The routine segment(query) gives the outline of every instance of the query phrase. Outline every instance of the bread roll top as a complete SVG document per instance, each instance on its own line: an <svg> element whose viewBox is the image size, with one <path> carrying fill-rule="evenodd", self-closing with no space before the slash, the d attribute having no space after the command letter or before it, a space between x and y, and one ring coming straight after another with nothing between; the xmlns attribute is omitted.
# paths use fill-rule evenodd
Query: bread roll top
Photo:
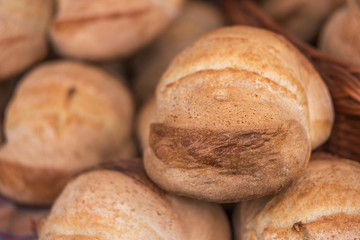
<svg viewBox="0 0 360 240"><path fill-rule="evenodd" d="M314 148L326 140L330 133L333 114L330 97L326 87L318 74L311 65L297 50L281 37L268 31L247 27L228 27L211 32L190 46L175 59L164 75L157 89L158 111L157 118L159 122L178 127L201 127L215 129L253 129L266 128L271 124L295 120L306 130L312 146Z"/></svg>
<svg viewBox="0 0 360 240"><path fill-rule="evenodd" d="M29 164L28 159L33 159L39 166L74 168L80 167L84 164L91 165L110 155L118 152L120 147L125 158L133 155L133 149L126 149L124 145L129 145L134 107L131 96L125 86L112 76L94 67L80 63L65 61L59 61L42 65L29 74L20 84L7 110L5 131L8 144L10 148L26 143L30 146L16 152L25 152L21 158L14 156L18 161ZM68 161L73 158L77 159L69 166ZM9 150L8 158L16 154ZM49 158L60 158L55 161L49 161ZM84 158L83 154L90 155Z"/></svg>
<svg viewBox="0 0 360 240"><path fill-rule="evenodd" d="M62 55L91 60L105 60L120 57L125 57L130 55L154 39L170 22L177 14L182 4L183 0L135 0L131 1L123 0L81 0L74 2L70 0L58 0L58 11L54 22L51 29L51 37L58 52Z"/></svg>
<svg viewBox="0 0 360 240"><path fill-rule="evenodd" d="M304 174L289 187L276 196L259 199L243 203L241 209L241 239L303 239L305 237L312 239L348 239L356 237L360 237L360 185L358 178L360 171L360 164L349 160L341 159L331 159L325 156L310 162L308 167Z"/></svg>
<svg viewBox="0 0 360 240"><path fill-rule="evenodd" d="M169 195L158 188L146 178L133 173L132 177L126 174L110 170L98 170L80 176L69 184L53 206L50 216L41 225L39 231L39 239L58 239L69 238L80 239L84 238L91 239L180 239L186 240L217 239L230 239L228 224L224 213L219 206Z"/></svg>

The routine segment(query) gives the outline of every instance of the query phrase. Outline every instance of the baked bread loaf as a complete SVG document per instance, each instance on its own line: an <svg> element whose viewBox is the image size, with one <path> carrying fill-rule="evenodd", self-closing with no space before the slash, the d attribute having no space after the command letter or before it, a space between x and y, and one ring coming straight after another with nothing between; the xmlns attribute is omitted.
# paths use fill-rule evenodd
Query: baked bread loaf
<svg viewBox="0 0 360 240"><path fill-rule="evenodd" d="M38 205L51 203L72 176L101 162L108 161L114 158L125 158L133 156L135 152L131 138L132 122L134 107L129 91L115 78L100 69L81 63L66 61L60 61L43 64L24 77L9 105L6 114L5 130L6 142L0 150L0 192L4 195L21 203Z"/></svg>
<svg viewBox="0 0 360 240"><path fill-rule="evenodd" d="M332 159L323 156L311 158L317 161L310 161L309 165L303 175L288 188L275 196L250 201L242 203L241 210L239 206L235 209L234 220L236 223L241 217L241 226L237 225L234 226L236 235L235 239L249 240L264 239L289 239L293 240L308 239L330 239L334 240L351 239L356 239L360 238L360 184L359 180L360 172L360 164L353 161L342 159Z"/></svg>
<svg viewBox="0 0 360 240"><path fill-rule="evenodd" d="M173 18L177 15L183 0L131 0L79 0L75 1L69 0L57 0L58 10L55 19L51 28L51 39L56 49L61 55L83 59L96 60L105 60L120 57L125 57L130 55L153 40L156 36L164 30Z"/></svg>
<svg viewBox="0 0 360 240"><path fill-rule="evenodd" d="M268 14L280 25L296 36L305 41L310 41L314 40L318 33L322 25L326 19L334 10L342 5L346 1L344 0L292 0L293 1L285 0L261 0L260 3L261 8Z"/></svg>
<svg viewBox="0 0 360 240"><path fill-rule="evenodd" d="M354 0L349 0L347 5L335 12L328 21L325 26L320 36L319 45L320 49L327 53L350 63L360 66L360 35L359 31L360 27L360 1Z"/></svg>
<svg viewBox="0 0 360 240"><path fill-rule="evenodd" d="M92 239L103 240L107 239L142 240L158 240L162 239L173 240L230 240L230 228L224 212L219 205L212 204L170 195L159 189L143 176L127 174L111 170L98 170L81 175L69 183L56 201L48 217L40 226L38 233L40 240L63 239Z"/></svg>
<svg viewBox="0 0 360 240"><path fill-rule="evenodd" d="M135 97L141 101L139 102L144 102L154 95L156 86L167 67L174 57L184 49L188 45L197 39L203 34L211 30L221 27L224 23L223 17L218 9L215 8L212 4L202 1L188 1L184 6L179 16L152 45L137 55L134 62L134 67Z"/></svg>
<svg viewBox="0 0 360 240"><path fill-rule="evenodd" d="M219 29L209 33L191 45L176 57L163 76L157 88L156 99L157 104L156 115L156 122L151 125L149 146L145 151L145 167L151 179L163 188L173 193L198 199L219 202L232 202L259 197L277 192L294 180L305 169L312 149L324 142L329 136L333 120L333 108L327 88L318 74L306 58L282 37L271 32L251 27L238 26Z"/></svg>
<svg viewBox="0 0 360 240"><path fill-rule="evenodd" d="M14 75L19 73L36 62L44 58L47 53L47 28L50 22L52 13L52 1L48 0L34 0L30 1L26 0L2 0L0 3L0 59L0 81L5 80Z"/></svg>
<svg viewBox="0 0 360 240"><path fill-rule="evenodd" d="M156 104L155 99L156 98L152 97L145 104L141 109L138 115L137 124L137 136L140 143L141 149L144 150L148 145L149 140L150 128L151 123L155 122L156 118Z"/></svg>

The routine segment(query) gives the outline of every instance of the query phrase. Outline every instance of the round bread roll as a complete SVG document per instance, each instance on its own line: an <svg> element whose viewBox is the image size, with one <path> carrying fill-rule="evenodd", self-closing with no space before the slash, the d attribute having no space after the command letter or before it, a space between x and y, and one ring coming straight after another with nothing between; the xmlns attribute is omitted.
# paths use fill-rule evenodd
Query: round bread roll
<svg viewBox="0 0 360 240"><path fill-rule="evenodd" d="M155 122L156 118L156 104L155 99L153 96L141 109L138 115L137 124L137 135L139 142L140 140L141 149L144 150L148 145L150 131L150 127L151 123Z"/></svg>
<svg viewBox="0 0 360 240"><path fill-rule="evenodd" d="M327 88L309 61L282 37L271 32L251 27L239 26L219 29L209 33L191 45L175 58L158 85L156 98L157 106L156 121L151 125L149 146L145 151L145 167L151 179L163 188L173 193L198 199L219 202L236 202L275 193L279 191L299 176L306 166L312 149L324 142L329 136L333 120L333 108Z"/></svg>
<svg viewBox="0 0 360 240"><path fill-rule="evenodd" d="M164 30L173 18L177 15L183 0L79 0L75 1L69 0L57 0L58 5L58 9L56 17L51 28L51 39L57 51L64 56L93 60L105 60L120 57L125 57L130 55L154 39L158 34Z"/></svg>
<svg viewBox="0 0 360 240"><path fill-rule="evenodd" d="M7 141L0 150L0 192L10 198L22 203L39 205L52 203L70 178L76 173L102 162L111 160L116 157L123 158L132 157L135 152L131 136L131 128L134 109L134 104L128 90L115 78L100 69L85 64L68 61L59 61L41 65L26 76L18 87L7 109L6 116L5 136Z"/></svg>
<svg viewBox="0 0 360 240"><path fill-rule="evenodd" d="M349 62L356 65L360 66L360 36L359 32L360 26L360 0L348 0L348 5L342 8L335 12L326 24L323 30L319 41L320 49L329 54L341 59Z"/></svg>
<svg viewBox="0 0 360 240"><path fill-rule="evenodd" d="M51 18L52 10L52 1L48 0L34 0L30 1L26 0L2 0L0 3L0 59L0 81L5 80L14 75L19 73L36 62L44 58L47 53L47 46L46 31Z"/></svg>
<svg viewBox="0 0 360 240"><path fill-rule="evenodd" d="M197 39L203 34L211 30L221 27L224 23L223 17L218 9L217 9L210 3L199 1L188 1L185 5L179 16L159 38L157 41L148 48L140 53L136 58L134 66L135 82L135 92L136 98L143 102L147 100L154 94L156 86L167 67L173 58L188 45Z"/></svg>
<svg viewBox="0 0 360 240"><path fill-rule="evenodd" d="M235 239L249 240L264 239L289 239L293 240L310 239L330 239L334 240L351 239L356 239L360 238L360 184L359 180L360 172L360 164L349 160L341 159L332 159L323 156L311 158L317 161L310 161L309 165L303 175L288 188L275 196L245 202L238 206L235 211L234 218L235 223L241 221L241 225L234 225L236 235Z"/></svg>
<svg viewBox="0 0 360 240"><path fill-rule="evenodd" d="M310 41L314 40L317 35L320 28L326 18L337 8L346 1L344 0L290 0L261 0L260 3L261 8L268 14L280 25L296 36L305 41Z"/></svg>
<svg viewBox="0 0 360 240"><path fill-rule="evenodd" d="M173 196L162 191L144 177L132 176L116 171L106 170L96 170L82 175L70 182L55 203L48 218L41 223L38 234L40 240L65 239L92 239L103 240L107 239L140 240L159 240L163 239L172 240L230 240L230 228L224 212L219 205Z"/></svg>

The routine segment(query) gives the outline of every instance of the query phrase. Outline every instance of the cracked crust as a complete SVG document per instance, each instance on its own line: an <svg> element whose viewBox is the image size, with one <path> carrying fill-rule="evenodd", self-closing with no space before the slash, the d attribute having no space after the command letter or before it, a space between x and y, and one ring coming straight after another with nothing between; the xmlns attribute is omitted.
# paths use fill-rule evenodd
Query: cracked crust
<svg viewBox="0 0 360 240"><path fill-rule="evenodd" d="M164 74L157 88L156 99L156 119L150 130L149 146L145 151L145 167L150 177L158 184L169 191L179 194L209 201L223 202L238 201L275 193L293 181L306 167L311 150L323 143L329 136L333 120L333 110L330 96L324 83L309 62L289 43L281 37L267 31L254 28L238 26L218 29L205 35L177 56Z"/></svg>
<svg viewBox="0 0 360 240"><path fill-rule="evenodd" d="M264 129L245 132L233 131L217 131L205 129L182 129L156 124L151 125L150 147L145 153L145 157L154 161L146 161L145 165L148 175L161 187L176 194L212 202L237 202L241 200L250 199L277 192L290 183L302 172L307 163L300 157L305 155L306 159L310 154L310 146L306 144L306 135L297 122L290 122L273 129ZM300 145L306 146L296 151L287 151L287 149L295 149ZM299 134L289 134L297 131Z"/></svg>
<svg viewBox="0 0 360 240"><path fill-rule="evenodd" d="M236 223L242 221L240 225L233 226L237 229L237 239L245 240L270 239L351 239L360 237L360 185L358 179L360 172L360 164L349 160L335 158L324 155L313 156L309 164L308 168L301 177L297 180L288 188L275 196L246 202L242 203L241 210L239 206L234 215Z"/></svg>
<svg viewBox="0 0 360 240"><path fill-rule="evenodd" d="M129 239L150 239L205 240L216 240L221 239L230 240L230 229L224 211L217 205L170 195L159 189L153 184L139 168L125 166L127 174L110 170L98 170L84 174L69 183L54 205L48 218L41 223L39 230L39 240L66 239ZM130 165L135 165L142 162L136 160ZM119 169L124 169L121 165Z"/></svg>
<svg viewBox="0 0 360 240"><path fill-rule="evenodd" d="M78 58L94 60L105 60L117 57L124 57L129 56L155 38L159 33L163 31L170 22L175 16L181 5L183 0L158 1L146 0L137 0L133 1L121 0L89 0L85 1L81 0L75 2L68 0L58 0L58 12L51 29L51 38L58 52L64 55Z"/></svg>

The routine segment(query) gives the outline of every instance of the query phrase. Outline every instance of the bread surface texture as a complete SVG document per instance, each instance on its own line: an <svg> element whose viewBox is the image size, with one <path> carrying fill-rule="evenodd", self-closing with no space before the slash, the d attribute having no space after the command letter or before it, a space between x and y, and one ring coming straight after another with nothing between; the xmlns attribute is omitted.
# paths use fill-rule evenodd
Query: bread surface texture
<svg viewBox="0 0 360 240"><path fill-rule="evenodd" d="M30 1L26 0L2 0L0 3L0 33L0 81L9 79L11 77L21 72L33 64L44 58L47 53L47 28L50 23L52 14L52 1L46 0L34 0Z"/></svg>
<svg viewBox="0 0 360 240"><path fill-rule="evenodd" d="M176 17L184 0L134 0L130 1L126 0L57 0L57 13L51 28L51 38L55 47L60 54L71 57L92 60L105 60L120 57L127 57L150 42L166 28L172 19Z"/></svg>
<svg viewBox="0 0 360 240"><path fill-rule="evenodd" d="M333 108L327 88L318 74L307 60L292 45L279 35L256 28L238 26L218 29L207 34L192 44L176 57L163 76L157 88L156 97L156 121L151 126L149 141L149 146L145 151L145 167L151 179L165 189L174 193L203 200L219 202L234 202L276 193L295 179L305 169L312 149L324 142L329 136L333 120Z"/></svg>
<svg viewBox="0 0 360 240"><path fill-rule="evenodd" d="M235 210L235 222L241 222L241 225L235 225L236 239L248 240L263 239L351 239L356 239L360 237L360 184L358 180L360 172L360 164L356 162L344 159L330 159L327 156L313 157L303 175L288 188L277 195L270 197L245 202Z"/></svg>
<svg viewBox="0 0 360 240"><path fill-rule="evenodd" d="M123 173L110 170L99 170L81 175L67 186L54 205L48 218L40 225L39 234L39 240L64 239L113 239L136 240L140 239L149 240L163 239L174 240L216 240L221 239L230 240L230 232L228 222L224 213L220 206L212 204L170 195L159 189L148 180L131 177Z"/></svg>
<svg viewBox="0 0 360 240"><path fill-rule="evenodd" d="M119 80L100 69L87 64L70 61L57 61L41 65L24 77L17 88L13 97L8 106L5 118L5 131L6 143L0 148L0 192L10 198L23 203L32 204L50 204L71 176L83 170L102 162L118 158L132 157L135 153L131 135L131 129L134 108L131 96L126 87Z"/></svg>
<svg viewBox="0 0 360 240"><path fill-rule="evenodd" d="M319 45L320 49L329 54L335 57L360 67L360 36L359 32L360 26L360 1L350 0L347 5L340 9L335 12L329 19L323 29L320 36Z"/></svg>

